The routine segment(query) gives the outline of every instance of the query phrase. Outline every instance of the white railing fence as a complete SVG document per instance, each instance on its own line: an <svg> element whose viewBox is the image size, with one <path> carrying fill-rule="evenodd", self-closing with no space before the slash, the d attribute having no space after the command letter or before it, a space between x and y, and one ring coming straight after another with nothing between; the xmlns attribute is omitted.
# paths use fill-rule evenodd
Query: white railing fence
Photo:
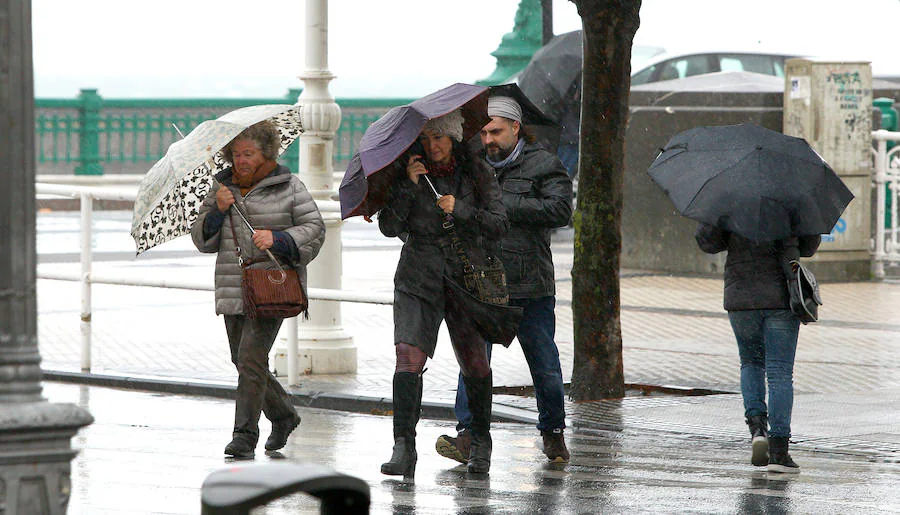
<svg viewBox="0 0 900 515"><path fill-rule="evenodd" d="M36 194L80 199L80 273L70 273L41 269L36 276L41 279L81 282L81 370L87 372L91 371L91 284L106 284L211 291L214 286L207 281L149 278L144 275L121 273L96 273L92 271L92 226L93 200L135 200L136 186L102 187L36 183ZM900 264L900 227L898 214L900 201L900 144L888 150L888 142L900 142L900 133L880 130L872 132L874 143L872 184L876 191L876 221L871 250L874 276L883 279L885 265ZM379 304L393 304L392 294L376 294L350 290L308 288L310 300L334 301ZM287 321L287 372L289 384L298 384L297 347L297 319L293 318ZM339 202L334 201L322 201L318 203L321 212L340 212ZM330 265L341 267L340 260ZM337 276L341 276L341 270L337 270Z"/></svg>
<svg viewBox="0 0 900 515"><path fill-rule="evenodd" d="M876 278L885 278L885 265L900 264L900 224L898 224L898 213L900 201L900 145L894 146L888 151L889 142L900 142L900 132L890 132L883 130L876 130L872 134L875 143L874 156L874 170L872 176L872 184L875 189L875 228L872 241L872 250L873 272Z"/></svg>
<svg viewBox="0 0 900 515"><path fill-rule="evenodd" d="M211 291L215 288L209 281L157 278L148 278L145 274L109 273L96 273L92 268L93 200L121 200L134 201L137 191L135 187L102 187L36 183L36 194L80 199L80 272L69 272L38 269L37 277L41 279L81 282L81 371L90 372L92 367L91 340L92 327L91 284L106 284ZM312 300L383 304L393 304L392 294L381 294L347 290L308 288L308 296ZM297 362L298 349L297 332L297 317L288 320L285 328L287 336L287 379L289 384L298 384L299 368ZM318 202L320 212L340 212L339 202L334 201ZM331 263L339 268L341 262Z"/></svg>

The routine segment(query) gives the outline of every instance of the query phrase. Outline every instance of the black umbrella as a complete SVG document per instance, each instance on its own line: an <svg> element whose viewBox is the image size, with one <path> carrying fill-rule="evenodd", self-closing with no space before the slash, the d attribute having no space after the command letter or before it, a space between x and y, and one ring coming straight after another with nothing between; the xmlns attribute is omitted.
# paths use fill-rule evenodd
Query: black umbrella
<svg viewBox="0 0 900 515"><path fill-rule="evenodd" d="M853 196L835 172L804 139L789 136L749 123L739 125L699 127L674 135L648 170L652 180L665 191L679 212L686 217L711 224L758 242L779 240L792 236L826 234L830 232Z"/></svg>
<svg viewBox="0 0 900 515"><path fill-rule="evenodd" d="M533 55L529 63L518 78L518 83L527 97L533 100L542 111L562 123L561 118L570 103L576 100L580 89L583 54L582 31L577 30L556 36Z"/></svg>
<svg viewBox="0 0 900 515"><path fill-rule="evenodd" d="M522 307L495 304L482 301L473 295L461 285L449 277L444 275L445 290L447 294L447 302L456 304L465 312L476 329L486 341L492 344L501 344L508 347L516 336L523 311Z"/></svg>

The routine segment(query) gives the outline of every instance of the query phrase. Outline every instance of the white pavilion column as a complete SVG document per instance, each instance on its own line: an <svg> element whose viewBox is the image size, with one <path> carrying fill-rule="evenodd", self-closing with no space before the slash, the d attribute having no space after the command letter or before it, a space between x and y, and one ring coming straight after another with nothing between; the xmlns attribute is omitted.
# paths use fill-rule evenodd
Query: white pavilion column
<svg viewBox="0 0 900 515"><path fill-rule="evenodd" d="M327 0L306 0L305 39L305 71L298 77L304 81L304 88L298 99L301 110L301 118L305 132L298 138L299 150L299 176L317 201L330 201L336 190L333 175L333 141L341 120L341 111L328 89L329 83L334 77L328 69L327 52ZM357 351L351 336L344 331L341 322L341 306L339 302L313 300L310 305L308 320L299 319L299 349L297 365L299 374L320 374L355 373L357 369ZM318 256L308 267L308 287L334 289L341 289L342 262L341 221L339 213L323 213L327 231L325 243ZM285 342L281 340L275 352L275 368L278 375L287 375L287 354ZM292 324L285 324L289 331Z"/></svg>

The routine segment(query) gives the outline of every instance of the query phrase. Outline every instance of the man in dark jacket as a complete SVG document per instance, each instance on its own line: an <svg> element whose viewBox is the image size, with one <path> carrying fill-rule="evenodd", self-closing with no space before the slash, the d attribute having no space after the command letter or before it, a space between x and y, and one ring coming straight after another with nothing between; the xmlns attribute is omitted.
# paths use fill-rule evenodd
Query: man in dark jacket
<svg viewBox="0 0 900 515"><path fill-rule="evenodd" d="M539 414L538 428L542 434L545 454L552 461L565 463L570 459L562 431L565 427L564 388L558 351L555 341L555 281L550 241L551 229L567 225L572 214L572 181L558 157L537 145L522 125L522 108L515 99L505 96L491 96L488 111L492 121L481 130L481 138L485 148L485 160L495 171L511 227L501 241L501 257L506 271L511 305L521 306L525 312L516 333L532 375ZM436 443L436 450L443 456L465 463L469 453L471 415L466 402L465 386L460 379L456 401L457 437L442 435Z"/></svg>

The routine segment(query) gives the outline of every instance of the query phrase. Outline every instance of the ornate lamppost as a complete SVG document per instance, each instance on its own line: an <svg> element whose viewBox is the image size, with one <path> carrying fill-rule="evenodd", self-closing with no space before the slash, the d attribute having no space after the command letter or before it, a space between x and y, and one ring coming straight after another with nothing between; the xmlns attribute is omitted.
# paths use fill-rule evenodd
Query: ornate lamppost
<svg viewBox="0 0 900 515"><path fill-rule="evenodd" d="M0 176L4 185L0 190L0 281L0 504L6 514L61 514L66 512L71 489L70 464L75 454L71 447L71 438L80 428L93 422L91 414L75 405L50 403L42 396L40 358L37 342L35 203L34 103L32 58L31 7L30 0L0 0L0 85Z"/></svg>

